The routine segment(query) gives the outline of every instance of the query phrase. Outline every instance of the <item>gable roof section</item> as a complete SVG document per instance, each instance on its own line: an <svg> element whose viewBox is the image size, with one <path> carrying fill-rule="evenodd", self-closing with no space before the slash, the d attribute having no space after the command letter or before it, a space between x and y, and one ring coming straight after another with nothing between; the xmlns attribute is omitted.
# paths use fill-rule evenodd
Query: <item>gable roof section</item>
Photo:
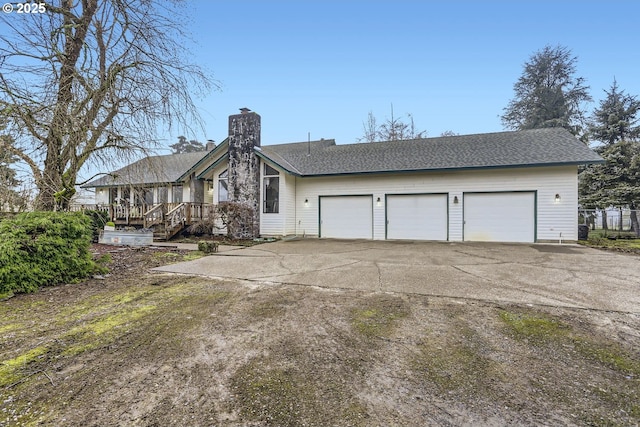
<svg viewBox="0 0 640 427"><path fill-rule="evenodd" d="M213 159L214 159L218 156L223 155L228 153L228 146L229 142L227 138L224 140L212 150L206 153L198 162L194 164L189 168L185 168L182 174L178 177L178 181L182 181L187 178L190 174L195 172L199 168L205 165ZM213 162L218 163L219 159Z"/></svg>
<svg viewBox="0 0 640 427"><path fill-rule="evenodd" d="M201 159L206 154L203 152L188 153L152 156L144 158L81 186L83 188L113 186L130 184L134 185L178 182L185 171L189 169Z"/></svg>
<svg viewBox="0 0 640 427"><path fill-rule="evenodd" d="M257 152L259 156L276 164L291 174L298 176L312 176L373 173L472 169L541 166L573 165L603 162L602 158L563 128L547 128L513 132L506 132L371 143L336 145L334 140L330 140L263 146Z"/></svg>

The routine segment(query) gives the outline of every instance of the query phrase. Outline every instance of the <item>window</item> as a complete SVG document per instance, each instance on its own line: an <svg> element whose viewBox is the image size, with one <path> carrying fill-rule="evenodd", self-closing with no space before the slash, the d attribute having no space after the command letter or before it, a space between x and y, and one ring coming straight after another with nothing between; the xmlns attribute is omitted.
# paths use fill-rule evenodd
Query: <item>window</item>
<svg viewBox="0 0 640 427"><path fill-rule="evenodd" d="M112 187L110 188L109 189L109 202L110 204L114 204L117 203L118 199L118 188L116 187Z"/></svg>
<svg viewBox="0 0 640 427"><path fill-rule="evenodd" d="M130 203L130 187L127 186L127 187L122 188L122 193L121 197L120 204L126 204Z"/></svg>
<svg viewBox="0 0 640 427"><path fill-rule="evenodd" d="M168 199L168 191L167 187L163 186L157 188L158 203L167 203Z"/></svg>
<svg viewBox="0 0 640 427"><path fill-rule="evenodd" d="M172 187L172 203L182 203L183 191L183 186L181 185L175 185L173 186Z"/></svg>
<svg viewBox="0 0 640 427"><path fill-rule="evenodd" d="M263 199L263 213L279 213L279 172L265 163L264 174Z"/></svg>
<svg viewBox="0 0 640 427"><path fill-rule="evenodd" d="M143 198L144 202L142 202L146 205L153 205L154 201L154 195L153 188L144 188L143 191Z"/></svg>
<svg viewBox="0 0 640 427"><path fill-rule="evenodd" d="M219 174L218 179L218 202L224 202L228 201L228 170L224 170L223 172Z"/></svg>

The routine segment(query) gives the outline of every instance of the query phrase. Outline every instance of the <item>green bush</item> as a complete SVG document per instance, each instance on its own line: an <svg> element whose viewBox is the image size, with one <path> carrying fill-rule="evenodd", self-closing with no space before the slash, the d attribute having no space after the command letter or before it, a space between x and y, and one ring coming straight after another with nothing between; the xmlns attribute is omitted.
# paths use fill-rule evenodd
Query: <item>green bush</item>
<svg viewBox="0 0 640 427"><path fill-rule="evenodd" d="M91 242L91 222L88 216L81 213L32 212L17 215L14 219L1 221L0 226L0 294L36 291L40 287L75 282L101 270L92 259L89 249Z"/></svg>
<svg viewBox="0 0 640 427"><path fill-rule="evenodd" d="M218 248L218 243L213 241L199 241L198 244L198 250L206 254L217 252Z"/></svg>
<svg viewBox="0 0 640 427"><path fill-rule="evenodd" d="M95 210L85 210L84 213L86 215L90 218L91 223L92 241L98 243L100 231L103 230L104 226L109 224L109 215L107 212Z"/></svg>

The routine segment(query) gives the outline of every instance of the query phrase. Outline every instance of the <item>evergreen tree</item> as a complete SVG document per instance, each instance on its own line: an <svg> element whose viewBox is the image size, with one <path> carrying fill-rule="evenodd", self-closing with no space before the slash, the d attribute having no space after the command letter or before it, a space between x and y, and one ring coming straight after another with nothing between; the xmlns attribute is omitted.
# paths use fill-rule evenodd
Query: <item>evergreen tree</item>
<svg viewBox="0 0 640 427"><path fill-rule="evenodd" d="M0 211L22 211L26 206L27 200L16 189L22 182L18 180L16 171L12 166L19 159L8 151L0 151ZM0 138L4 139L8 139L9 137L5 135L0 135Z"/></svg>
<svg viewBox="0 0 640 427"><path fill-rule="evenodd" d="M584 78L575 76L577 59L568 48L560 46L554 47L546 46L541 50L536 52L524 66L523 74L514 85L515 96L510 102L501 118L505 127L515 130L519 130L550 127L564 127L575 135L580 135L583 131L584 117L583 104L591 100Z"/></svg>
<svg viewBox="0 0 640 427"><path fill-rule="evenodd" d="M172 150L173 154L187 153L203 151L206 149L203 144L195 140L187 140L185 136L178 136L178 142L169 146Z"/></svg>
<svg viewBox="0 0 640 427"><path fill-rule="evenodd" d="M636 140L640 135L640 128L637 124L640 119L638 115L640 111L640 100L635 96L629 95L618 88L615 78L609 91L605 91L607 95L605 99L601 101L599 107L594 110L590 130L592 139L599 141L608 146L622 140Z"/></svg>
<svg viewBox="0 0 640 427"><path fill-rule="evenodd" d="M640 238L640 227L638 223L637 210L640 204L640 141L621 140L605 147L600 153L605 160L603 164L592 165L584 169L579 177L579 184L580 202L583 207L604 209L610 206L628 206L632 211L631 216L632 228Z"/></svg>

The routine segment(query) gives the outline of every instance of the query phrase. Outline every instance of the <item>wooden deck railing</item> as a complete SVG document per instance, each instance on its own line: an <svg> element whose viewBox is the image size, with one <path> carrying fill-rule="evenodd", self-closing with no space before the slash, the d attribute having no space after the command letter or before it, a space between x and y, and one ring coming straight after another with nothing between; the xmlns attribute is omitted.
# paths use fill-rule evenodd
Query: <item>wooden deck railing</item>
<svg viewBox="0 0 640 427"><path fill-rule="evenodd" d="M186 225L213 217L212 216L214 205L203 203L186 202L184 203L166 203L151 205L130 205L77 204L69 206L71 211L96 210L106 212L109 216L110 220L119 223L138 223L147 227L167 221L169 226L171 222L176 222L179 216L181 222Z"/></svg>

